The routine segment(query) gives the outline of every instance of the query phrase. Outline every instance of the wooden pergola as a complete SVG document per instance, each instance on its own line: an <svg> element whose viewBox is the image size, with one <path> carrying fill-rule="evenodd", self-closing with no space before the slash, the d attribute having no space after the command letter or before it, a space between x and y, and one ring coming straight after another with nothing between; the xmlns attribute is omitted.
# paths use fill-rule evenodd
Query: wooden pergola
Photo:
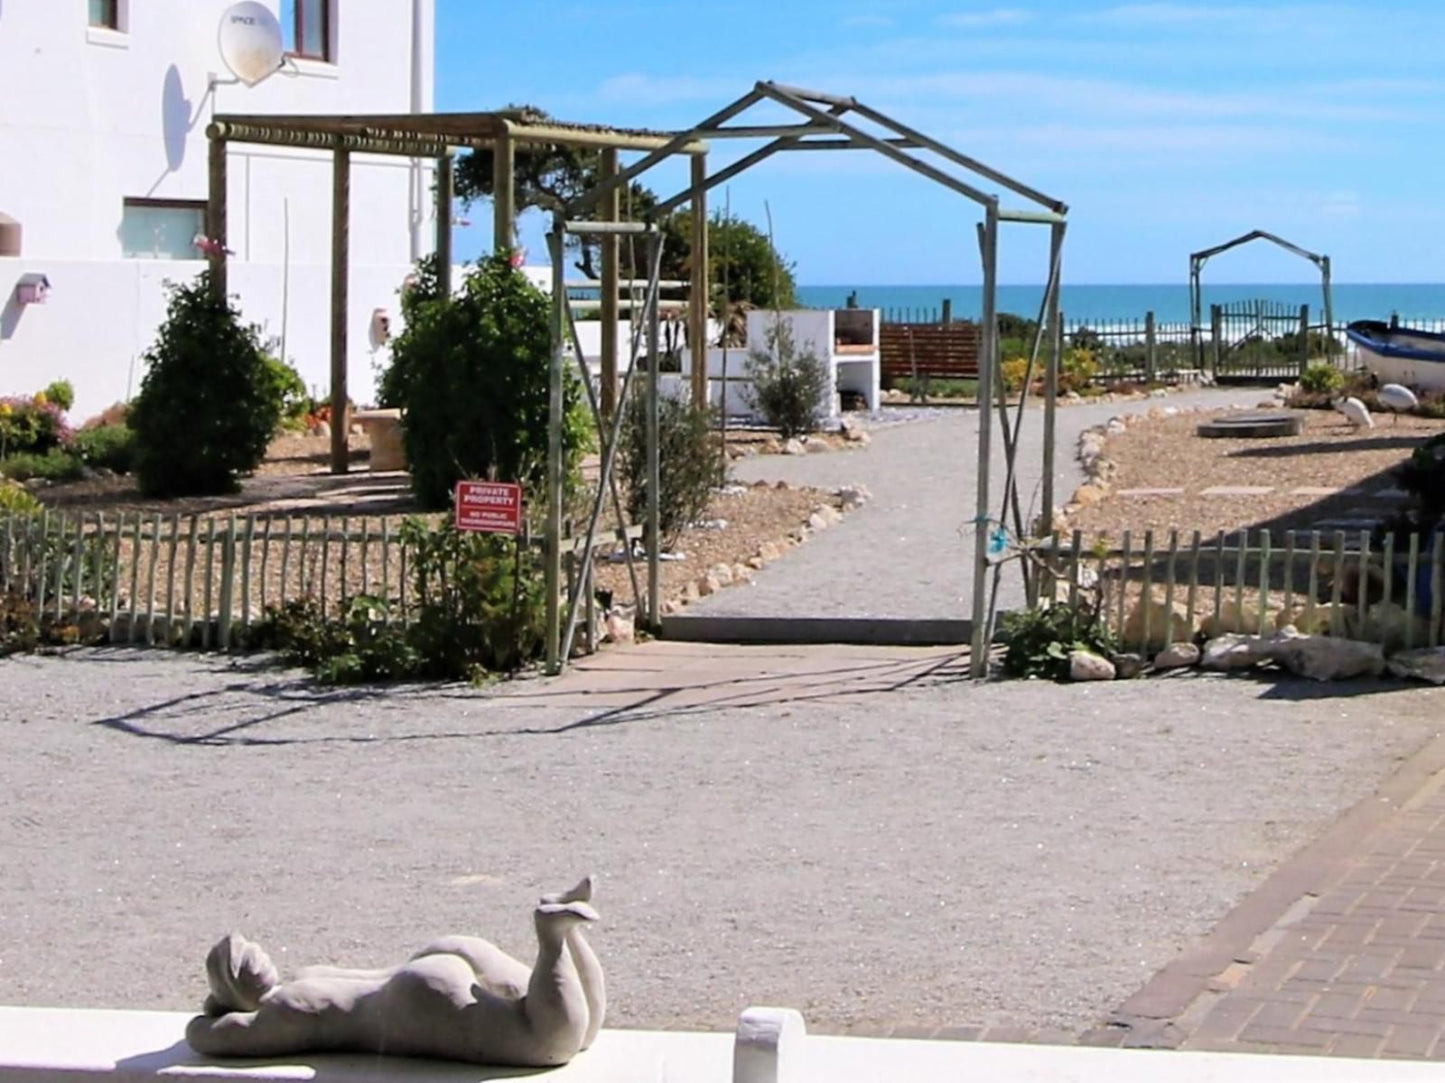
<svg viewBox="0 0 1445 1083"><path fill-rule="evenodd" d="M619 174L621 150L690 155L696 196L691 203L692 233L688 338L695 350L705 350L708 322L707 206L705 192L696 182L707 175L707 142L695 139L678 140L675 133L586 125L537 118L517 109L497 112L375 115L217 115L209 126L209 182L207 224L213 285L223 296L226 292L227 190L227 150L230 143L307 148L333 154L330 343L330 397L333 418L345 419L348 391L347 338L351 155L378 154L436 161L436 251L441 287L451 292L451 231L454 191L453 153L459 148L493 150L495 245L504 252L513 248L515 223L515 158L517 145L554 145L599 149L602 156L601 179L604 184ZM618 234L608 234L601 241L601 406L605 413L615 409L618 367L615 327L619 314L620 258ZM347 429L344 419L331 426L331 472L348 472ZM619 188L611 187L596 216L602 221L620 221ZM706 402L706 367L694 365L692 390L695 401Z"/></svg>

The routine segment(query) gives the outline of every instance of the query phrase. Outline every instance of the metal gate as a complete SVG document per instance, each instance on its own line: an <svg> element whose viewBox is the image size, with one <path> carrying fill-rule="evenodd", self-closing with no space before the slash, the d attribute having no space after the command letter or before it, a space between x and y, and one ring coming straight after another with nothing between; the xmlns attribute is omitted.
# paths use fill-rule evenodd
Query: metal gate
<svg viewBox="0 0 1445 1083"><path fill-rule="evenodd" d="M1266 381L1298 377L1309 360L1311 333L1309 306L1255 299L1211 306L1206 360L1216 379L1246 381L1251 380Z"/></svg>

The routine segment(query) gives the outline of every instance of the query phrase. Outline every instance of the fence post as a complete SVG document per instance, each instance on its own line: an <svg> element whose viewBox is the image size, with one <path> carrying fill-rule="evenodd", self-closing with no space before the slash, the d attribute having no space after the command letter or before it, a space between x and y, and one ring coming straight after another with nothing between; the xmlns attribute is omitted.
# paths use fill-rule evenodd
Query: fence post
<svg viewBox="0 0 1445 1083"><path fill-rule="evenodd" d="M218 630L218 648L222 651L228 651L231 647L232 619L232 609L234 601L236 562L236 548L237 534L234 512L229 518L222 544L222 560L220 594L220 606Z"/></svg>
<svg viewBox="0 0 1445 1083"><path fill-rule="evenodd" d="M1219 304L1215 304L1210 307L1211 330L1211 376L1218 378L1221 355L1223 330L1222 325L1222 312Z"/></svg>
<svg viewBox="0 0 1445 1083"><path fill-rule="evenodd" d="M1151 383L1155 382L1157 371L1157 339L1155 314L1152 310L1145 313L1145 352L1146 382Z"/></svg>
<svg viewBox="0 0 1445 1083"><path fill-rule="evenodd" d="M953 319L952 312L952 302L951 298L944 298L942 301L941 323L945 325L951 324Z"/></svg>
<svg viewBox="0 0 1445 1083"><path fill-rule="evenodd" d="M1301 342L1300 355L1300 373L1302 376L1310 360L1309 335L1310 326L1309 319L1309 306L1306 302L1300 306L1300 338Z"/></svg>

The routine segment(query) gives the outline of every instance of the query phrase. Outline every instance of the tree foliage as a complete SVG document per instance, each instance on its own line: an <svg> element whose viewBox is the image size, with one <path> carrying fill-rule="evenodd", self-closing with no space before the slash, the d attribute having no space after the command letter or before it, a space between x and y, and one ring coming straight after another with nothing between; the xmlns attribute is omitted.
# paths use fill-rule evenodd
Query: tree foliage
<svg viewBox="0 0 1445 1083"><path fill-rule="evenodd" d="M134 432L134 466L141 491L150 496L212 495L236 491L240 475L254 470L262 460L282 414L281 398L256 327L244 325L229 299L215 295L209 270L187 284L171 285L168 312L157 339L145 356L148 367L128 421Z"/></svg>
<svg viewBox="0 0 1445 1083"><path fill-rule="evenodd" d="M404 409L404 440L414 493L425 508L447 508L458 479L480 478L521 483L529 493L542 493L546 474L551 357L549 300L502 256L481 260L466 276L456 297L442 299L437 292L434 266L425 263L418 269L418 281L402 301L407 324L393 344L391 365L380 380L382 402ZM573 484L591 434L580 385L570 374L566 384L564 443L569 483Z"/></svg>

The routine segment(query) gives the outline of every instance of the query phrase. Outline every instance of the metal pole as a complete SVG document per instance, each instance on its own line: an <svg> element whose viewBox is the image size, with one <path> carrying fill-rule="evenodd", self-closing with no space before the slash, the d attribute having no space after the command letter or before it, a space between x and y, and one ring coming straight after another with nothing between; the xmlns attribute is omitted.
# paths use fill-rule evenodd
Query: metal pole
<svg viewBox="0 0 1445 1083"><path fill-rule="evenodd" d="M348 444L349 420L347 409L348 391L347 353L348 347L347 331L349 263L350 151L339 150L334 153L333 176L333 209L331 275L331 473L347 474L349 466Z"/></svg>
<svg viewBox="0 0 1445 1083"><path fill-rule="evenodd" d="M1056 454L1056 419L1059 377L1063 353L1063 339L1061 321L1061 295L1062 255L1066 226L1062 223L1055 223L1050 227L1051 241L1050 263L1052 288L1048 306L1048 324L1050 328L1051 347L1045 381L1043 452L1043 471L1041 491L1041 515L1045 531L1052 535L1055 501L1054 485Z"/></svg>
<svg viewBox="0 0 1445 1083"><path fill-rule="evenodd" d="M989 568L987 554L989 534L990 480L992 430L992 403L997 362L996 293L996 265L998 226L997 204L996 200L986 205L982 239L983 270L982 299L982 346L979 366L977 479L974 532L973 619L970 659L970 674L975 680L987 677L989 641L987 593Z"/></svg>
<svg viewBox="0 0 1445 1083"><path fill-rule="evenodd" d="M452 230L454 195L454 169L452 157L448 154L439 157L436 162L436 207L435 242L438 288L439 295L444 299L449 299L452 294Z"/></svg>
<svg viewBox="0 0 1445 1083"><path fill-rule="evenodd" d="M648 366L647 439L648 479L647 529L648 561L648 611L650 623L654 631L660 630L660 504L659 371L660 306L655 299L648 311ZM655 297L657 290L655 282L659 272L658 252L663 241L659 234L649 236L649 260L654 280L648 287Z"/></svg>
<svg viewBox="0 0 1445 1083"><path fill-rule="evenodd" d="M1324 299L1324 318L1327 336L1327 359L1333 362L1335 352L1334 327L1334 316L1332 300L1331 267L1330 259L1326 256L1321 258L1321 265Z"/></svg>
<svg viewBox="0 0 1445 1083"><path fill-rule="evenodd" d="M1146 382L1153 383L1157 377L1157 331L1155 314L1152 310L1145 313L1145 366Z"/></svg>
<svg viewBox="0 0 1445 1083"><path fill-rule="evenodd" d="M708 175L707 155L694 155L691 160L691 179L693 188L691 212L692 240L689 304L689 344L692 358L691 389L693 405L698 408L706 408L708 404L707 334L709 309L708 205L706 183Z"/></svg>
<svg viewBox="0 0 1445 1083"><path fill-rule="evenodd" d="M610 234L600 238L601 296L600 414L604 420L612 417L617 407L619 289L620 237ZM611 188L601 204L600 216L604 221L615 222L621 216L620 189ZM619 168L619 153L614 147L602 151L599 179L603 184L615 176ZM636 269L631 267L629 274L635 274Z"/></svg>
<svg viewBox="0 0 1445 1083"><path fill-rule="evenodd" d="M547 501L547 517L545 527L545 565L544 574L546 615L547 671L551 674L559 673L566 662L561 653L561 613L560 609L563 464L563 447L562 434L564 415L566 348L564 325L567 300L565 285L565 266L563 260L553 255L551 328L552 362L549 378ZM549 235L549 245L555 254L560 254L565 246L564 222L558 214Z"/></svg>

